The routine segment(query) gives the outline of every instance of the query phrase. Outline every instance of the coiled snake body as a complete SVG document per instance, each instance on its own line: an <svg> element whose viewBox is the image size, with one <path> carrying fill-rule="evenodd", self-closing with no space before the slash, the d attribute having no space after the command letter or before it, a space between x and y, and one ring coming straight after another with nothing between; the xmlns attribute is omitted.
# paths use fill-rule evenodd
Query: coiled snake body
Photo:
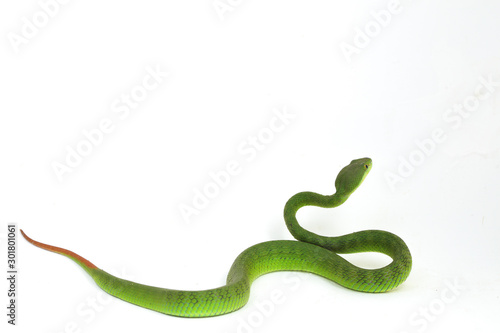
<svg viewBox="0 0 500 333"><path fill-rule="evenodd" d="M327 237L318 235L304 229L297 223L296 214L299 208L309 205L329 208L338 206L344 202L362 182L373 166L370 158L361 158L353 161L341 170L335 181L336 194L326 196L311 192L301 192L291 197L287 202L284 209L284 218L289 231L299 241L283 240L270 241L257 244L243 251L235 260L228 274L226 285L213 289L198 291L187 291L167 289L144 285L115 277L98 268L88 260L68 250L41 243L31 239L21 230L24 237L35 246L67 256L83 268L104 291L120 299L153 310L170 315L185 317L205 317L221 315L234 311L244 306L248 302L252 282L261 275L277 271L301 271L313 273L324 277L350 289L366 292L384 292L395 288L407 279L411 269L411 256L408 248L402 239L389 232L377 230L367 230L337 237ZM384 267L376 269L363 269L352 264L336 253L344 253L367 252L374 251L384 253L393 259L391 263Z"/></svg>

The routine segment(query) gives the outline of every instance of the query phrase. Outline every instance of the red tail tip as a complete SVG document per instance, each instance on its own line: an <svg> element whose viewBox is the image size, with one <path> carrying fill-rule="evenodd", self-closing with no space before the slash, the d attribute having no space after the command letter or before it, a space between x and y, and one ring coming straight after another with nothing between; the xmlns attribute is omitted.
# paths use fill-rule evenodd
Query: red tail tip
<svg viewBox="0 0 500 333"><path fill-rule="evenodd" d="M22 229L20 229L20 231L24 238L29 242L34 245L38 247L46 250L64 255L66 255L75 260L81 263L87 267L93 269L97 269L97 267L89 261L88 260L73 252L62 248L42 243L39 242L32 239L26 235Z"/></svg>

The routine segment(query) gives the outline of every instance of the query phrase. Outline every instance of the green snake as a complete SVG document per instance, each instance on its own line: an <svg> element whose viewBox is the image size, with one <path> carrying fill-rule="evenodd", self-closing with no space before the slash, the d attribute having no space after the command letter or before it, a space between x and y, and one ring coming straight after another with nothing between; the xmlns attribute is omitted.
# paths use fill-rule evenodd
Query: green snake
<svg viewBox="0 0 500 333"><path fill-rule="evenodd" d="M186 291L160 288L137 283L115 277L98 268L88 260L68 250L41 243L31 239L21 230L26 240L38 247L67 256L83 268L104 291L125 301L169 315L184 317L207 317L230 313L243 307L248 301L252 282L261 275L277 271L300 271L313 273L326 278L350 289L358 291L376 293L392 290L405 281L410 272L412 263L410 252L403 240L390 232L375 230L367 230L336 237L321 236L304 229L297 223L296 212L303 206L335 207L343 204L363 181L371 169L372 163L370 158L355 159L340 171L335 182L336 192L332 195L322 195L312 192L301 192L291 197L287 202L284 209L284 218L289 231L299 241L287 240L277 240L260 243L246 249L236 258L228 273L226 285L213 289L197 291ZM337 254L341 254L372 251L379 252L391 256L392 262L382 268L368 269L357 267Z"/></svg>

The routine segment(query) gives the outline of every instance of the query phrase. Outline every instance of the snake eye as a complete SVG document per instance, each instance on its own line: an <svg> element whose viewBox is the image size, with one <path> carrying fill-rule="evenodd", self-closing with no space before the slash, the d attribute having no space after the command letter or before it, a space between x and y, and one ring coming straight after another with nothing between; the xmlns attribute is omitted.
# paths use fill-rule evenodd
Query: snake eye
<svg viewBox="0 0 500 333"><path fill-rule="evenodd" d="M366 164L364 165L365 169L368 169L369 168L368 164Z"/></svg>

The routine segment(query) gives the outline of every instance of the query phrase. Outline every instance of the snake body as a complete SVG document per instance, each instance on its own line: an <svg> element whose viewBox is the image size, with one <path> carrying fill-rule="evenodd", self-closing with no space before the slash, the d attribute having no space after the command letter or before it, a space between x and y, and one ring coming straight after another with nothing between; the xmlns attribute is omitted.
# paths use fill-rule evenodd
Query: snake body
<svg viewBox="0 0 500 333"><path fill-rule="evenodd" d="M408 248L402 239L389 232L377 230L367 230L336 237L327 237L315 234L301 227L296 218L296 213L301 207L310 205L329 208L338 206L344 202L362 182L372 167L371 158L355 159L340 171L335 182L336 190L335 194L326 196L311 192L301 192L291 197L287 202L284 209L284 219L289 230L298 241L286 240L278 240L259 243L244 250L235 260L228 273L226 285L213 289L198 291L185 291L153 287L118 278L107 273L82 257L68 250L41 243L31 239L21 230L26 240L38 247L67 256L83 268L104 291L125 301L153 310L170 315L184 317L205 317L221 315L238 310L248 302L252 282L260 276L274 271L302 271L317 274L350 289L366 292L384 292L395 288L407 279L411 269L411 256ZM373 251L384 253L393 259L391 263L384 267L376 269L366 269L355 266L336 253L368 252Z"/></svg>

